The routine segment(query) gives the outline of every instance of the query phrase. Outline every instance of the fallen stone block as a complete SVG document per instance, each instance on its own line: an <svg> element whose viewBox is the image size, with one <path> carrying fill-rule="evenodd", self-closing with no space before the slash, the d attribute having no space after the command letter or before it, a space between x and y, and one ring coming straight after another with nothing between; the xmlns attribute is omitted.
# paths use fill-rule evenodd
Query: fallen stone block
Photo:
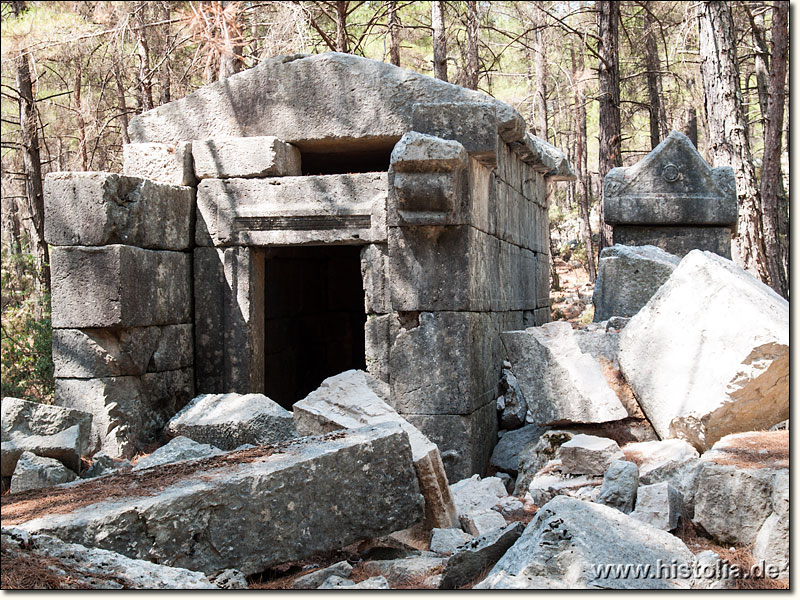
<svg viewBox="0 0 800 600"><path fill-rule="evenodd" d="M67 468L58 460L51 458L40 457L30 452L23 452L18 460L12 476L10 490L12 494L29 490L45 488L77 480L79 475Z"/></svg>
<svg viewBox="0 0 800 600"><path fill-rule="evenodd" d="M632 318L620 335L619 360L622 371L647 416L661 438L677 437L685 439L702 452L728 433L765 429L789 416L789 303L771 289L733 263L714 254L697 250L689 253L646 306Z"/></svg>
<svg viewBox="0 0 800 600"><path fill-rule="evenodd" d="M605 438L583 434L579 434L560 446L556 454L557 458L561 460L566 472L578 475L603 475L613 461L626 458L615 441Z"/></svg>
<svg viewBox="0 0 800 600"><path fill-rule="evenodd" d="M133 465L128 459L120 459L112 457L101 451L95 454L91 457L92 463L90 467L82 476L84 478L91 478L111 474L115 472L126 472L132 470Z"/></svg>
<svg viewBox="0 0 800 600"><path fill-rule="evenodd" d="M615 316L632 317L645 305L672 273L680 261L679 257L668 253L654 246L631 246L615 245L602 249L599 260L598 273L592 298L595 322L604 321Z"/></svg>
<svg viewBox="0 0 800 600"><path fill-rule="evenodd" d="M504 527L507 523L503 515L496 511L492 510L485 510L485 511L473 513L461 517L461 524L463 529L468 533L474 537L482 536L498 528Z"/></svg>
<svg viewBox="0 0 800 600"><path fill-rule="evenodd" d="M191 270L191 255L183 252L158 251L117 244L98 247L79 246L67 247L55 247L51 249L52 296L52 320L54 328L130 327L187 323L192 321L190 276Z"/></svg>
<svg viewBox="0 0 800 600"><path fill-rule="evenodd" d="M231 589L235 590L240 589L249 589L249 585L244 574L242 572L235 569L226 569L221 572L209 578L215 586L221 589Z"/></svg>
<svg viewBox="0 0 800 600"><path fill-rule="evenodd" d="M470 541L460 547L447 562L440 584L440 589L455 589L472 581L486 569L494 565L519 538L526 526L522 523L515 522L494 530Z"/></svg>
<svg viewBox="0 0 800 600"><path fill-rule="evenodd" d="M688 588L694 557L682 541L668 533L641 522L615 509L602 505L559 496L542 507L517 541L501 558L483 581L476 585L475 589L532 588L563 584L572 589L600 588L607 589L665 589ZM616 571L613 565L633 565L629 570ZM671 565L668 569L659 569L659 565ZM687 574L687 578L681 577L683 569Z"/></svg>
<svg viewBox="0 0 800 600"><path fill-rule="evenodd" d="M324 380L318 389L293 405L293 414L297 431L302 435L312 435L388 421L398 423L408 435L421 492L425 498L426 519L424 523L427 528L457 526L456 510L442 462L438 447L379 397L375 390L380 390L381 383L363 371L351 370Z"/></svg>
<svg viewBox="0 0 800 600"><path fill-rule="evenodd" d="M28 451L39 456L57 459L76 473L80 470L80 456L90 450L90 435L92 423L92 414L83 411L31 402L6 396L2 401L2 415L0 419L0 433L2 441L2 477L11 476L15 469L17 460L23 452Z"/></svg>
<svg viewBox="0 0 800 600"><path fill-rule="evenodd" d="M664 482L659 484L643 485L638 488L635 510L631 513L632 517L666 531L672 531L677 528L679 519L682 515L682 501L680 493L668 483Z"/></svg>
<svg viewBox="0 0 800 600"><path fill-rule="evenodd" d="M192 143L192 152L195 174L198 179L217 178L297 176L301 174L301 153L296 147L273 136L257 136L253 137L225 138L197 140Z"/></svg>
<svg viewBox="0 0 800 600"><path fill-rule="evenodd" d="M489 464L499 470L515 475L519 473L520 459L524 453L536 445L541 437L545 432L544 428L531 424L517 429L505 432L495 446ZM544 460L542 465L548 461Z"/></svg>
<svg viewBox="0 0 800 600"><path fill-rule="evenodd" d="M613 390L609 386L600 365L592 356L581 352L570 324L566 322L552 322L539 327L534 327L521 331L508 331L501 334L505 352L536 424L562 423L601 423L627 418L628 413Z"/></svg>
<svg viewBox="0 0 800 600"><path fill-rule="evenodd" d="M391 589L386 578L382 576L372 577L356 584L354 581L336 576L330 576L318 589L343 589L347 590L368 589L378 590L387 589Z"/></svg>
<svg viewBox="0 0 800 600"><path fill-rule="evenodd" d="M603 481L602 477L590 475L575 475L565 472L562 461L555 459L534 475L529 484L527 491L533 503L537 506L542 506L557 496L564 495L584 500L595 501L600 492Z"/></svg>
<svg viewBox="0 0 800 600"><path fill-rule="evenodd" d="M347 561L340 561L328 567L323 568L301 576L294 580L292 585L292 589L317 589L327 581L330 577L335 576L345 579L350 576L353 568Z"/></svg>
<svg viewBox="0 0 800 600"><path fill-rule="evenodd" d="M47 533L68 541L119 552L127 556L205 572L236 568L248 575L281 564L410 527L423 517L423 500L418 490L407 434L396 424L383 424L292 441L280 446L260 447L214 457L152 468L129 474L113 475L40 492L27 492L1 498L4 522L32 533Z"/></svg>
<svg viewBox="0 0 800 600"><path fill-rule="evenodd" d="M502 372L500 387L502 394L497 401L499 426L503 429L510 430L514 430L525 425L528 408L516 378L513 374L510 369L504 368Z"/></svg>
<svg viewBox="0 0 800 600"><path fill-rule="evenodd" d="M45 209L45 237L48 243L57 246L102 246L112 244L123 244L157 250L186 250L193 239L192 223L194 212L194 190L188 187L169 185L135 177L103 172L59 172L46 175L44 187Z"/></svg>
<svg viewBox="0 0 800 600"><path fill-rule="evenodd" d="M132 559L115 552L66 542L49 535L31 535L19 528L3 526L2 533L3 557L20 561L30 562L34 557L42 559L35 562L51 573L52 577L64 586L60 589L218 589L203 573L158 564L145 560Z"/></svg>
<svg viewBox="0 0 800 600"><path fill-rule="evenodd" d="M141 143L123 144L123 173L128 176L133 176L173 185L186 186L194 186L197 182L194 174L192 156L192 142L178 142L173 144L153 143Z"/></svg>
<svg viewBox="0 0 800 600"><path fill-rule="evenodd" d="M514 491L514 495L520 496L527 492L531 481L540 470L555 457L560 446L574 437L574 433L567 431L550 430L542 434L533 446L528 446L520 452L518 459L518 475Z"/></svg>
<svg viewBox="0 0 800 600"><path fill-rule="evenodd" d="M782 513L786 505L779 498L789 495L785 483L789 465L789 432L778 432L751 432L729 435L718 441L711 450L703 454L700 460L702 464L697 479L693 522L701 527L716 540L725 544L749 545L755 541L761 528L773 512Z"/></svg>
<svg viewBox="0 0 800 600"><path fill-rule="evenodd" d="M459 546L473 539L473 536L459 529L453 528L434 528L431 533L430 550L436 553L449 556L453 554Z"/></svg>
<svg viewBox="0 0 800 600"><path fill-rule="evenodd" d="M723 561L719 554L710 550L706 550L695 555L695 573L691 585L691 589L702 589L721 590L736 589L736 580L727 573L721 568Z"/></svg>
<svg viewBox="0 0 800 600"><path fill-rule="evenodd" d="M605 472L600 493L597 502L617 509L624 513L629 514L633 511L639 486L639 470L635 463L622 460L614 460Z"/></svg>
<svg viewBox="0 0 800 600"><path fill-rule="evenodd" d="M491 509L496 505L500 499L508 496L508 492L500 479L496 477L487 477L482 479L478 474L450 485L450 490L455 504L456 512L459 518L473 514L481 513Z"/></svg>
<svg viewBox="0 0 800 600"><path fill-rule="evenodd" d="M428 577L441 571L447 559L434 555L423 554L389 560L374 560L363 562L360 567L364 573L371 577L383 576L393 587L407 586L424 580Z"/></svg>
<svg viewBox="0 0 800 600"><path fill-rule="evenodd" d="M201 444L185 437L180 436L173 439L150 454L139 459L132 469L134 471L139 471L161 465L173 463L181 461L198 459L218 455L224 453L219 448L206 444Z"/></svg>
<svg viewBox="0 0 800 600"><path fill-rule="evenodd" d="M203 394L194 399L169 420L165 429L169 436L184 436L201 443L210 444L223 450L230 451L244 444L261 445L277 443L291 439L297 435L294 424L292 413L262 394Z"/></svg>

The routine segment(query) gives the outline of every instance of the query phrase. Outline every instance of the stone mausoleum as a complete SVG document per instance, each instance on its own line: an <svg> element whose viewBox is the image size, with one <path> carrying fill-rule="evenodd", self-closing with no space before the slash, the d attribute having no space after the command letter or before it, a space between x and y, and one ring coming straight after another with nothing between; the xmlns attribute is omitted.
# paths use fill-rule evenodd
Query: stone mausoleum
<svg viewBox="0 0 800 600"><path fill-rule="evenodd" d="M113 455L132 455L154 440L168 419L198 393L262 392L288 409L330 376L350 368L365 369L387 384L388 402L439 446L451 481L485 469L496 435L495 405L502 362L500 332L543 324L549 319L548 182L574 178L564 154L526 132L525 121L513 108L486 95L379 62L343 53L278 57L132 119L129 130L132 143L124 147L124 173L52 173L46 179L46 239L51 244L53 345L57 404L93 412L95 444Z"/></svg>

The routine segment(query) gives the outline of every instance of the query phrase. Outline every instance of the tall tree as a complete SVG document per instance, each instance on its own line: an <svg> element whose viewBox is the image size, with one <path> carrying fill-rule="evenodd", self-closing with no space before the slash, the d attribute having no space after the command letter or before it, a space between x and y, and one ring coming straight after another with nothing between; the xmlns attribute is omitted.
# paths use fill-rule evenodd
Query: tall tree
<svg viewBox="0 0 800 600"><path fill-rule="evenodd" d="M478 52L479 36L479 24L477 4L477 0L467 0L467 58L465 68L464 86L470 89L477 90L479 77L479 56Z"/></svg>
<svg viewBox="0 0 800 600"><path fill-rule="evenodd" d="M751 153L740 85L735 31L729 3L719 0L701 2L699 9L699 48L701 60L701 71L705 96L705 109L708 126L708 150L714 166L731 166L735 172L738 201L738 214L737 231L733 241L733 258L741 266L765 282L769 280L766 266L761 215L761 205L754 166Z"/></svg>
<svg viewBox="0 0 800 600"><path fill-rule="evenodd" d="M667 127L667 118L663 99L661 69L656 31L658 24L654 16L653 11L655 2L643 2L644 16L645 60L649 106L649 117L651 148L655 148L668 134Z"/></svg>
<svg viewBox="0 0 800 600"><path fill-rule="evenodd" d="M619 85L620 81L618 46L619 17L619 2L602 0L597 3L598 34L598 54L599 60L598 75L599 85L598 90L599 112L599 173L601 182L612 168L622 166L621 144L620 93ZM613 244L611 227L604 222L603 206L601 201L600 208L600 249Z"/></svg>
<svg viewBox="0 0 800 600"><path fill-rule="evenodd" d="M397 12L397 0L393 0L388 3L388 21L389 47L390 63L396 66L400 66L400 51L399 26Z"/></svg>
<svg viewBox="0 0 800 600"><path fill-rule="evenodd" d="M771 32L772 42L772 54L766 122L765 141L761 178L762 221L767 267L771 287L787 298L789 291L788 252L789 239L788 222L788 207L783 186L781 171L782 136L789 41L788 32L789 4L783 1L774 2Z"/></svg>
<svg viewBox="0 0 800 600"><path fill-rule="evenodd" d="M534 120L533 127L535 135L545 140L548 140L547 111L547 49L544 41L545 37L546 17L543 10L534 9L533 33L534 75Z"/></svg>
<svg viewBox="0 0 800 600"><path fill-rule="evenodd" d="M575 105L575 127L576 133L575 164L580 189L579 204L581 223L581 233L586 251L590 280L593 284L596 279L596 269L590 219L590 211L591 201L590 196L591 184L587 166L588 160L586 110L586 96L585 92L586 84L585 67L582 48L577 52L577 61L575 47L570 47L573 76L575 83L574 101Z"/></svg>
<svg viewBox="0 0 800 600"><path fill-rule="evenodd" d="M433 58L434 76L438 79L448 82L447 65L447 55L444 12L444 2L440 0L435 0L430 2L431 8L431 20L433 32Z"/></svg>

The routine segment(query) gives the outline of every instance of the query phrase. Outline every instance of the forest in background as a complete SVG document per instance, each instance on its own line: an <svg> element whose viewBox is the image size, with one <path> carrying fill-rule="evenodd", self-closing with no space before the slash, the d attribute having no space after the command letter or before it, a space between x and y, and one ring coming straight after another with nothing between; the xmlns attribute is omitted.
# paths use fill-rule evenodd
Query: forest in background
<svg viewBox="0 0 800 600"><path fill-rule="evenodd" d="M642 0L617 2L345 1L249 2L209 1L97 2L1 2L2 48L2 394L47 402L52 400L48 251L44 238L43 179L51 171L120 171L129 118L278 55L340 51L380 60L487 93L517 108L533 133L565 151L578 177L576 182L551 187L551 253L555 256L566 246L584 263L593 281L599 250L611 241L602 220L601 181L610 168L635 164L674 129L685 132L712 166L731 165L736 173L739 213L733 259L787 298L789 293L788 112L788 2L738 1L671 2Z"/></svg>

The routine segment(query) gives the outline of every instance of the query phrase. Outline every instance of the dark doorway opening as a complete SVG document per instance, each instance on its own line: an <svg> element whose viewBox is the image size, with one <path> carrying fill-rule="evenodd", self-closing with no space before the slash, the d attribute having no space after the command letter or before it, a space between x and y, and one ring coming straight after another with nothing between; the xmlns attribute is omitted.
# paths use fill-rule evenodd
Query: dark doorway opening
<svg viewBox="0 0 800 600"><path fill-rule="evenodd" d="M304 246L267 249L265 257L265 394L287 409L317 388L324 379L349 369L366 369L364 329L366 320L359 246Z"/></svg>

